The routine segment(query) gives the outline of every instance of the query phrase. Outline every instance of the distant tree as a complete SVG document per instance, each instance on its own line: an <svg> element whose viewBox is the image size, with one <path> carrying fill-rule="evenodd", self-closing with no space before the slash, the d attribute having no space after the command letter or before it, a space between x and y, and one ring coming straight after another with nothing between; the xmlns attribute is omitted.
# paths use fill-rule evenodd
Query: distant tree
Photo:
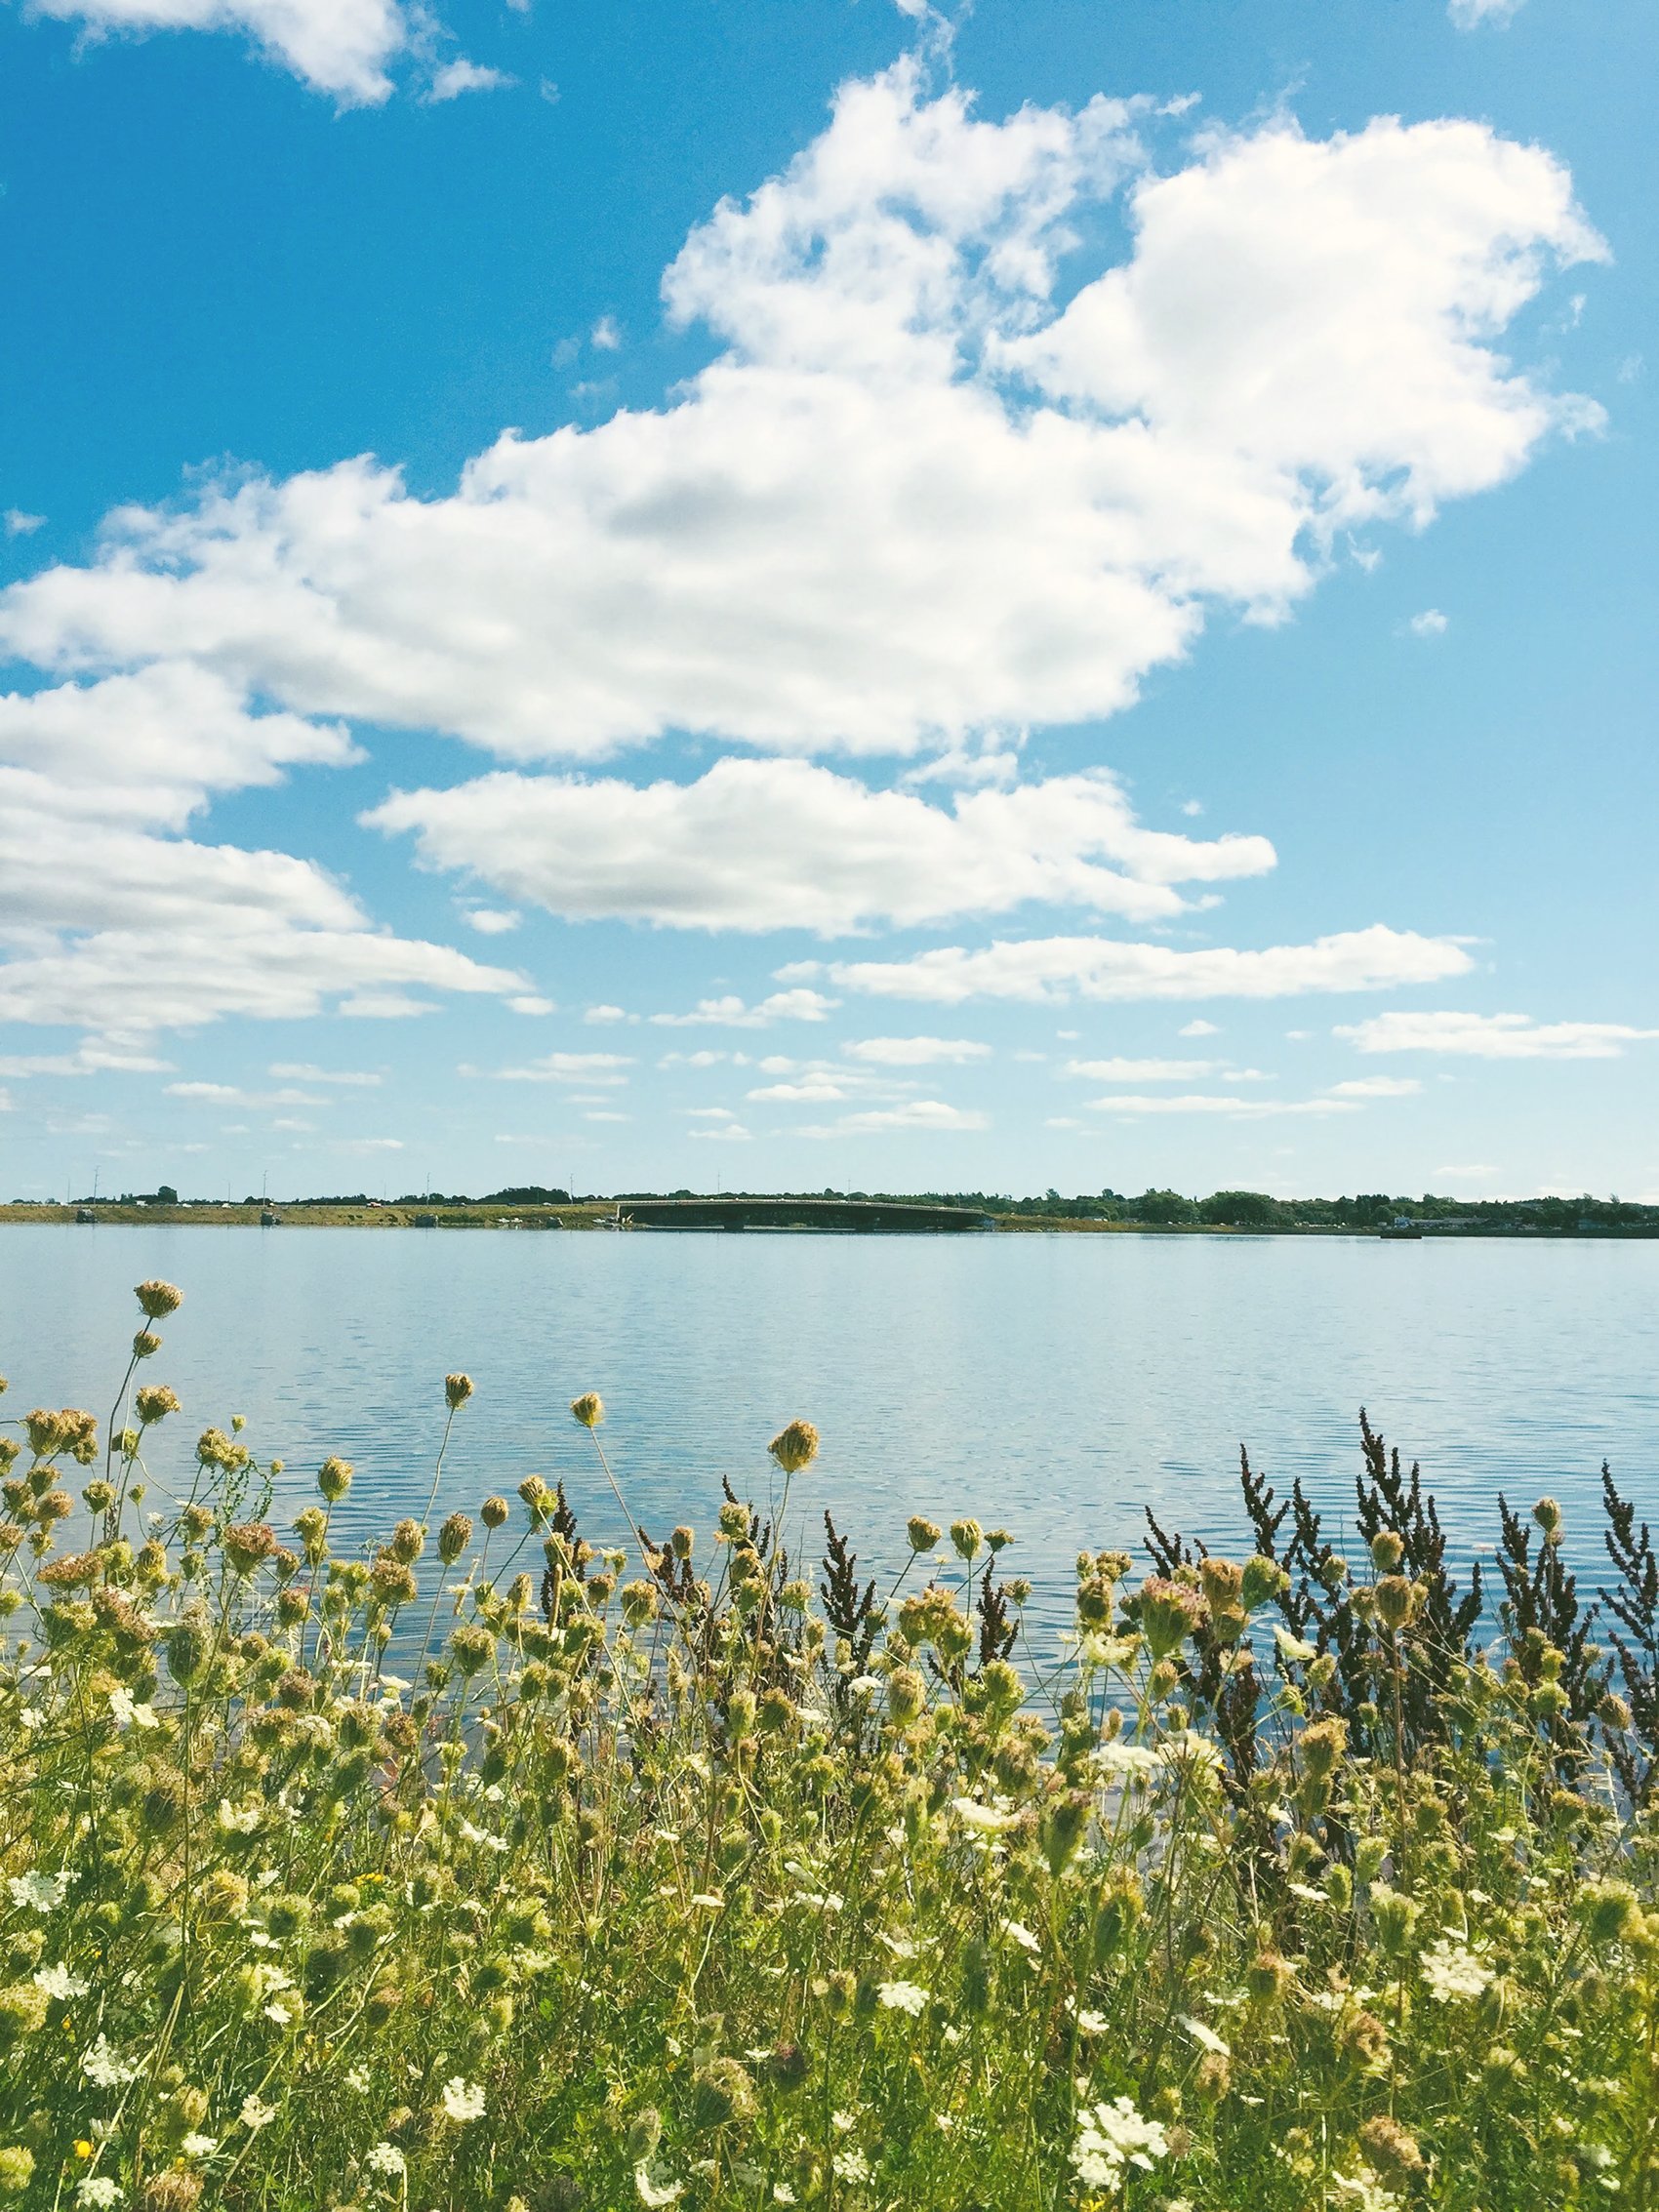
<svg viewBox="0 0 1659 2212"><path fill-rule="evenodd" d="M179 1202L179 1195L177 1189L173 1186L164 1184L159 1186L155 1193L156 1200L161 1203L176 1206Z"/></svg>
<svg viewBox="0 0 1659 2212"><path fill-rule="evenodd" d="M1200 1218L1207 1224L1214 1226L1263 1227L1276 1225L1282 1217L1278 1203L1267 1194L1249 1191L1228 1190L1215 1193L1201 1202L1198 1210Z"/></svg>
<svg viewBox="0 0 1659 2212"><path fill-rule="evenodd" d="M1193 1201L1172 1189L1150 1189L1129 1203L1129 1218L1153 1225L1171 1225L1191 1222L1197 1218L1197 1210Z"/></svg>

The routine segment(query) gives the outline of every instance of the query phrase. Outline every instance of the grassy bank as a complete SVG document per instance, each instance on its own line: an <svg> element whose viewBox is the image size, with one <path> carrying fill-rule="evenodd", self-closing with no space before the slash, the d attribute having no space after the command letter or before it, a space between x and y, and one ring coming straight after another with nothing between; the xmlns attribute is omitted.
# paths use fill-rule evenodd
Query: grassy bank
<svg viewBox="0 0 1659 2212"><path fill-rule="evenodd" d="M233 1423L198 1431L156 1374L177 1291L150 1283L108 1433L87 1413L39 1409L7 1428L0 1689L0 2190L21 2206L601 2212L631 2205L1020 2212L1047 2207L1508 2212L1659 2197L1659 1903L1656 1899L1659 1565L1611 1483L1606 1648L1564 1566L1557 1508L1503 1515L1500 1589L1453 1588L1431 1501L1366 1430L1354 1552L1344 1560L1302 1495L1279 1501L1244 1468L1239 1558L1209 1557L1154 1526L1148 1573L1114 1550L1078 1557L1074 1631L1057 1651L1028 1641L1012 1540L972 1523L910 1523L910 1565L878 1589L832 1528L822 1566L787 1556L771 1515L728 1490L712 1532L652 1530L624 1554L584 1542L578 1502L536 1481L443 1519L407 1519L363 1552L337 1549L332 1521L352 1470L330 1458L297 1516L272 1516L279 1468ZM470 1381L434 1387L432 1495L461 1459ZM755 1488L783 1496L817 1438L795 1422L757 1460ZM607 1464L596 1398L571 1407L593 1440L593 1498L626 1506L627 1470Z"/></svg>

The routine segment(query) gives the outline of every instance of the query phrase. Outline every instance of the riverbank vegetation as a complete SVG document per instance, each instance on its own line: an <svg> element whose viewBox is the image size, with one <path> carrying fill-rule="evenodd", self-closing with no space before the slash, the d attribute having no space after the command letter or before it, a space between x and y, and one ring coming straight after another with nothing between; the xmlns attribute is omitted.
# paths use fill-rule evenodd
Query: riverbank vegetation
<svg viewBox="0 0 1659 2212"><path fill-rule="evenodd" d="M1659 1206L1594 1196L1492 1199L1365 1193L1334 1198L1281 1198L1258 1191L1223 1190L1199 1198L1162 1187L1132 1196L1111 1190L1066 1196L1056 1190L1022 1197L978 1191L910 1193L842 1192L700 1194L685 1190L574 1196L560 1188L519 1185L475 1199L454 1193L407 1193L390 1200L355 1193L283 1200L181 1199L174 1188L69 1202L19 1201L0 1206L0 1222L189 1223L195 1225L470 1228L614 1227L637 1201L697 1200L732 1211L749 1201L845 1201L886 1207L951 1207L968 1212L998 1229L1032 1231L1298 1234L1372 1234L1401 1219L1436 1235L1659 1237Z"/></svg>
<svg viewBox="0 0 1659 2212"><path fill-rule="evenodd" d="M624 2207L1245 2212L1510 2212L1659 2202L1659 1567L1646 1528L1606 1477L1608 1571L1598 1614L1578 1591L1554 1503L1502 1512L1495 1586L1459 1587L1422 1483L1366 1428L1348 1547L1299 1489L1280 1499L1243 1464L1239 1553L1224 1559L1153 1524L1144 1565L1111 1548L1077 1557L1071 1633L1047 1648L1004 1531L912 1519L904 1570L878 1587L832 1525L821 1564L787 1548L789 1487L818 1443L796 1421L715 1505L713 1530L640 1530L626 1551L586 1542L583 1501L537 1480L436 1515L465 1480L468 1377L435 1386L430 1505L364 1548L338 1538L350 1466L286 1471L231 1420L198 1429L156 1373L177 1291L152 1281L108 1430L85 1411L37 1409L5 1427L0 1720L0 2191L20 2206L615 2212ZM592 1439L592 1499L635 1527L590 1394L570 1409Z"/></svg>

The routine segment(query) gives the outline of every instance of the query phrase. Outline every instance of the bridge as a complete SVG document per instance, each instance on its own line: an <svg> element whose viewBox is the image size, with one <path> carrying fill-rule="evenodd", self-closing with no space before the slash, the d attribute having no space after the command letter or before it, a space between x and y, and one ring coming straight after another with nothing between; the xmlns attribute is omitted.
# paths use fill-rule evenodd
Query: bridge
<svg viewBox="0 0 1659 2212"><path fill-rule="evenodd" d="M972 1208L865 1199L734 1196L676 1199L625 1197L618 1201L618 1227L656 1230L795 1231L826 1233L928 1233L985 1231L994 1227L991 1218Z"/></svg>

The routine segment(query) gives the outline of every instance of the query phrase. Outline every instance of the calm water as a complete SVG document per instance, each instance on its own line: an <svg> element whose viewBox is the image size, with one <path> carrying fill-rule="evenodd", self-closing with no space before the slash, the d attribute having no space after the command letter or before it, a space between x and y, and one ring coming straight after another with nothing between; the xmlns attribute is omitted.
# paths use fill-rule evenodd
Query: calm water
<svg viewBox="0 0 1659 2212"><path fill-rule="evenodd" d="M1339 1512L1351 1508L1357 1407L1424 1467L1462 1555L1491 1541L1500 1487L1517 1503L1553 1490L1587 1567L1598 1555L1598 1470L1604 1455L1649 1517L1659 1518L1659 1244L1044 1236L876 1238L38 1227L0 1228L0 1362L13 1417L34 1403L109 1405L136 1314L131 1285L161 1274L186 1290L148 1376L172 1383L185 1402L152 1458L158 1477L182 1479L196 1431L241 1411L259 1451L285 1459L291 1513L328 1451L357 1464L351 1506L361 1534L424 1506L442 1419L443 1372L468 1369L478 1393L457 1422L441 1501L469 1508L534 1472L564 1479L590 1537L615 1541L621 1520L567 1401L595 1388L609 1408L604 1437L632 1512L659 1534L680 1519L710 1526L724 1473L743 1496L768 1496L767 1439L796 1413L818 1422L825 1447L809 1483L797 1481L788 1519L816 1545L826 1504L872 1564L901 1556L905 1516L970 1511L1020 1536L1009 1562L1058 1595L1079 1545L1139 1544L1143 1506L1211 1542L1239 1542L1238 1443L1279 1483L1297 1474Z"/></svg>

